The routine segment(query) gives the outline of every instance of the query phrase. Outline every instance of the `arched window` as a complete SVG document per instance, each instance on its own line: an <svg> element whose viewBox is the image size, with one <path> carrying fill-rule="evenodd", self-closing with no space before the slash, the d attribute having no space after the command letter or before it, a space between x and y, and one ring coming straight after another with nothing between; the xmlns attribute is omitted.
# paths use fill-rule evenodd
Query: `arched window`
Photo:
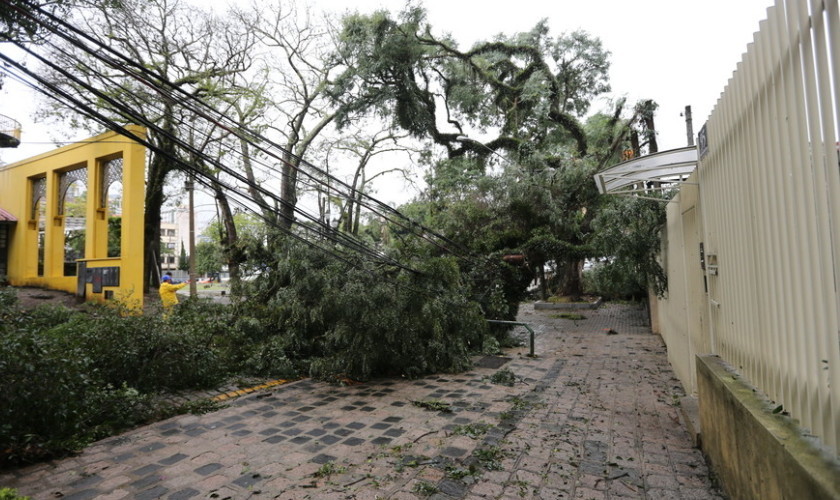
<svg viewBox="0 0 840 500"><path fill-rule="evenodd" d="M76 260L85 258L85 252L87 200L87 168L79 168L61 173L59 179L58 214L63 216L64 228L64 276L75 276L77 272L77 265Z"/></svg>
<svg viewBox="0 0 840 500"><path fill-rule="evenodd" d="M121 257L121 249L122 203L123 186L122 182L123 174L123 158L115 158L102 163L102 170L99 200L100 204L99 208L104 210L108 221L108 244L107 257Z"/></svg>
<svg viewBox="0 0 840 500"><path fill-rule="evenodd" d="M37 230L37 276L44 276L45 237L46 217L46 177L36 178L31 180L32 186L32 198L30 208L30 221L31 227Z"/></svg>

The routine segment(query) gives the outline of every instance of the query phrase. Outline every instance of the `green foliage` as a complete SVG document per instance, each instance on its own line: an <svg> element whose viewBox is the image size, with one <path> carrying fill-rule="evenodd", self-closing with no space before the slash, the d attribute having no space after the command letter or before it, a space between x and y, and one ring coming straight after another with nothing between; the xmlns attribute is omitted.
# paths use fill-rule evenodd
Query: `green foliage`
<svg viewBox="0 0 840 500"><path fill-rule="evenodd" d="M490 382L496 385L514 386L516 379L515 375L509 368L505 368L500 370L493 374L490 378Z"/></svg>
<svg viewBox="0 0 840 500"><path fill-rule="evenodd" d="M4 0L4 6L0 11L0 40L27 41L40 38L44 30L43 26L50 24L46 19L42 19L40 14L32 9L33 0ZM37 5L48 13L63 18L72 3L66 0L55 0L47 2L38 2Z"/></svg>
<svg viewBox="0 0 840 500"><path fill-rule="evenodd" d="M150 398L125 384L113 385L106 383L97 369L96 361L83 350L54 335L28 330L26 323L19 323L13 328L8 328L0 340L0 383L5 388L0 395L0 464L7 464L76 449L91 441L111 434L144 421L157 411Z"/></svg>
<svg viewBox="0 0 840 500"><path fill-rule="evenodd" d="M181 243L181 248L178 261L178 269L182 271L189 271L189 262L188 258L183 241Z"/></svg>
<svg viewBox="0 0 840 500"><path fill-rule="evenodd" d="M28 447L38 448L45 436L55 436L64 441L72 440L81 433L83 421L90 417L87 403L93 396L96 385L89 374L94 371L89 360L63 351L56 340L19 330L10 330L0 337L0 381L4 389L0 394L0 449L9 450L3 461L14 459Z"/></svg>
<svg viewBox="0 0 840 500"><path fill-rule="evenodd" d="M337 465L333 462L327 462L320 467L313 475L314 477L321 478L328 478L333 475L340 474L347 472L347 468L341 465Z"/></svg>
<svg viewBox="0 0 840 500"><path fill-rule="evenodd" d="M41 306L29 311L16 309L4 311L0 343L0 415L0 464L16 463L64 453L77 449L92 441L155 418L167 412L154 401L153 392L215 386L227 375L211 337L219 334L222 323L214 324L203 314L199 315L188 309L178 310L177 321L163 321L158 315L138 316L123 316L117 308L93 307L80 312L53 306Z"/></svg>
<svg viewBox="0 0 840 500"><path fill-rule="evenodd" d="M30 500L32 497L18 495L17 490L3 487L4 488L0 488L0 500Z"/></svg>
<svg viewBox="0 0 840 500"><path fill-rule="evenodd" d="M436 400L431 400L429 401L412 401L413 405L426 410L439 412L452 413L451 404Z"/></svg>
<svg viewBox="0 0 840 500"><path fill-rule="evenodd" d="M339 48L342 57L352 69L335 80L331 92L336 102L352 90L363 89L358 98L343 106L339 114L339 125L345 125L361 112L373 112L392 118L395 125L418 137L426 137L449 147L451 158L470 151L483 157L488 154L469 142L457 152L451 146L457 135L440 132L436 123L437 107L443 96L450 123L475 127L483 132L489 129L499 130L500 136L492 142L509 150L530 144L542 150L544 141L554 142L559 138L573 142L580 153L586 153L586 139L582 128L575 118L585 112L594 97L608 90L609 53L603 50L599 41L582 32L551 38L545 21L538 23L531 31L508 37L500 35L491 41L478 43L468 52L461 52L452 39L434 36L422 8L408 6L396 20L383 10L367 16L353 15L344 18Z"/></svg>
<svg viewBox="0 0 840 500"><path fill-rule="evenodd" d="M220 272L224 262L224 258L221 246L213 242L200 242L195 245L196 253L195 265L197 274L211 274Z"/></svg>
<svg viewBox="0 0 840 500"><path fill-rule="evenodd" d="M469 366L469 351L478 349L487 326L477 305L467 300L459 278L458 268L452 259L431 259L415 264L420 273L395 272L385 281L363 261L353 267L307 248L292 246L286 249L271 273L265 273L255 286L256 298L242 309L272 330L284 332L283 340L275 341L273 357L282 357L278 349L284 349L286 358L295 362L308 363L311 376L330 379L343 376L363 380L375 375L400 374L411 377L438 371L461 371Z"/></svg>
<svg viewBox="0 0 840 500"><path fill-rule="evenodd" d="M566 319L574 321L578 321L587 319L587 317L581 314L577 313L562 313L555 315L550 316L561 319Z"/></svg>
<svg viewBox="0 0 840 500"><path fill-rule="evenodd" d="M118 257L121 255L122 221L122 217L109 216L108 221L108 257Z"/></svg>
<svg viewBox="0 0 840 500"><path fill-rule="evenodd" d="M341 103L338 121L342 126L367 111L393 119L394 125L445 147L446 159L428 158L433 166L419 219L474 253L493 258L500 252L524 253L529 264L523 276L550 264L556 268L557 292L578 297L583 293L581 264L585 258L610 255L602 244L596 244L594 221L603 202L591 177L632 146L637 155L644 146L655 151L655 137L651 132L656 104L649 100L638 103L626 118L625 100L619 100L611 114L594 114L583 127L576 120L588 112L592 100L610 90L608 75L610 55L598 39L580 30L552 37L544 20L528 32L497 36L491 41L478 43L468 51L461 51L453 40L435 36L423 9L411 5L397 18L382 10L371 15L346 16L338 50L351 69L335 80L330 90L336 103ZM475 281L476 296L488 318L511 319L525 286L517 280L499 280L497 269L471 269L462 264L466 276ZM434 248L422 248L416 239L404 239L395 231L397 250L436 255ZM450 124L456 124L459 134L441 132L434 117L443 98ZM466 138L473 129L478 137L493 129L498 135L484 142ZM644 277L662 284L652 265L642 264ZM362 93L348 105L340 97L359 89ZM485 170L494 165L504 170L489 176ZM490 296L501 287L500 297Z"/></svg>
<svg viewBox="0 0 840 500"><path fill-rule="evenodd" d="M466 468L447 465L445 469L447 477L451 479L460 480L470 477L477 477L481 475L481 472L475 465L471 464Z"/></svg>
<svg viewBox="0 0 840 500"><path fill-rule="evenodd" d="M144 392L163 390L178 390L212 385L221 381L227 374L219 362L219 353L213 346L213 337L223 325L214 322L215 318L195 315L188 306L178 309L178 315L169 322L157 315L122 316L106 308L97 308L92 315L75 314L65 322L43 332L65 344L68 350L82 351L93 363L103 381L114 386L128 385Z"/></svg>
<svg viewBox="0 0 840 500"><path fill-rule="evenodd" d="M586 291L609 300L623 300L646 295L646 283L637 271L636 266L623 261L618 262L599 264L584 273L584 281Z"/></svg>
<svg viewBox="0 0 840 500"><path fill-rule="evenodd" d="M487 470L502 470L501 460L503 460L505 456L504 450L497 446L488 446L490 447L479 448L474 451L473 454L476 458L481 466Z"/></svg>
<svg viewBox="0 0 840 500"><path fill-rule="evenodd" d="M661 246L661 231L666 219L665 203L647 199L614 197L605 200L605 205L600 211L598 216L593 222L593 227L597 230L594 245L600 250L599 254L611 256L610 261L606 264L596 267L588 278L590 290L606 297L619 298L646 296L648 287L652 288L660 297L667 291L667 275L657 259Z"/></svg>
<svg viewBox="0 0 840 500"><path fill-rule="evenodd" d="M493 426L489 424L479 423L470 423L472 424L461 425L453 429L453 434L466 436L476 440L487 433Z"/></svg>
<svg viewBox="0 0 840 500"><path fill-rule="evenodd" d="M430 496L435 494L439 491L438 487L431 483L424 481L417 481L412 489L412 492L422 496Z"/></svg>
<svg viewBox="0 0 840 500"><path fill-rule="evenodd" d="M0 286L0 319L5 319L3 317L4 313L10 312L12 307L16 305L18 301L17 293L13 288ZM4 321L0 321L0 326L6 322Z"/></svg>

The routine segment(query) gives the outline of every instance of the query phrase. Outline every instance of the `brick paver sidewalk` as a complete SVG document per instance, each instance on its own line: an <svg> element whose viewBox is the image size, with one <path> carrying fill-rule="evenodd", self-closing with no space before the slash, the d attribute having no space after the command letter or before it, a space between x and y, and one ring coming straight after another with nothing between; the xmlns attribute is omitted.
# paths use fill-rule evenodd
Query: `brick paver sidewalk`
<svg viewBox="0 0 840 500"><path fill-rule="evenodd" d="M522 305L520 318L537 329L536 358L527 357L527 347L509 350L508 358L485 358L469 373L433 376L417 380L380 380L347 388L306 380L237 398L229 407L204 416L180 416L96 443L76 457L0 473L0 486L12 487L36 499L186 499L190 498L245 499L506 498L584 498L722 498L708 478L708 469L681 422L677 405L682 392L670 369L662 341L645 326L644 313L629 306L607 305L596 311L582 312L588 318L572 322L551 311L534 311L531 305ZM513 386L494 384L513 375Z"/></svg>

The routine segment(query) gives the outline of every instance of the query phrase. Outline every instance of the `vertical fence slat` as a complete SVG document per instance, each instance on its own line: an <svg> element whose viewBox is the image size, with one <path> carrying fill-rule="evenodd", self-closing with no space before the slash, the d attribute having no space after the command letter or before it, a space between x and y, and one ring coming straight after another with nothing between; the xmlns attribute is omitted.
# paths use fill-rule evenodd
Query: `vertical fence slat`
<svg viewBox="0 0 840 500"><path fill-rule="evenodd" d="M719 259L719 274L707 274L708 345L778 402L836 452L840 446L840 199L840 160L837 149L840 112L840 17L837 0L780 0L768 14L708 120L709 154L701 159L697 174L700 184L700 217L706 251Z"/></svg>
<svg viewBox="0 0 840 500"><path fill-rule="evenodd" d="M825 272L819 274L818 289L821 293L815 300L820 318L826 321L817 331L814 362L823 369L818 371L819 376L815 383L815 389L819 390L820 416L819 435L837 437L837 412L832 410L831 400L830 365L840 363L840 344L838 334L836 300L831 300L831 292L837 293L836 278L827 283L826 276L838 273L837 262L831 260L832 233L830 204L826 199L826 189L830 189L830 180L826 175L828 170L838 173L837 159L837 107L836 90L837 80L832 83L832 73L830 69L831 47L828 30L832 27L826 21L827 15L825 2L811 0L812 22L814 45L814 55L820 103L820 134L818 142L814 137L814 161L810 173L816 175L820 182L812 192L819 216L821 241L814 246L823 252L815 257L821 260ZM834 213L835 217L840 215L839 211ZM835 355L832 360L832 348Z"/></svg>

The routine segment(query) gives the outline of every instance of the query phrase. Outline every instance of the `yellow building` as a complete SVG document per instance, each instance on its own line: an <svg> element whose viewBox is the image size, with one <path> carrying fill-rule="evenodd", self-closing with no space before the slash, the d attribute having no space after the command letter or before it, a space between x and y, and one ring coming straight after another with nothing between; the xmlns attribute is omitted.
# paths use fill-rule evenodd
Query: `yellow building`
<svg viewBox="0 0 840 500"><path fill-rule="evenodd" d="M5 252L0 251L1 269L5 269L8 282L15 286L32 286L66 291L94 301L117 300L132 309L142 308L144 201L145 147L113 131L0 168L0 214L4 214L0 238L5 243ZM129 130L137 136L145 137L145 129L129 125Z"/></svg>

